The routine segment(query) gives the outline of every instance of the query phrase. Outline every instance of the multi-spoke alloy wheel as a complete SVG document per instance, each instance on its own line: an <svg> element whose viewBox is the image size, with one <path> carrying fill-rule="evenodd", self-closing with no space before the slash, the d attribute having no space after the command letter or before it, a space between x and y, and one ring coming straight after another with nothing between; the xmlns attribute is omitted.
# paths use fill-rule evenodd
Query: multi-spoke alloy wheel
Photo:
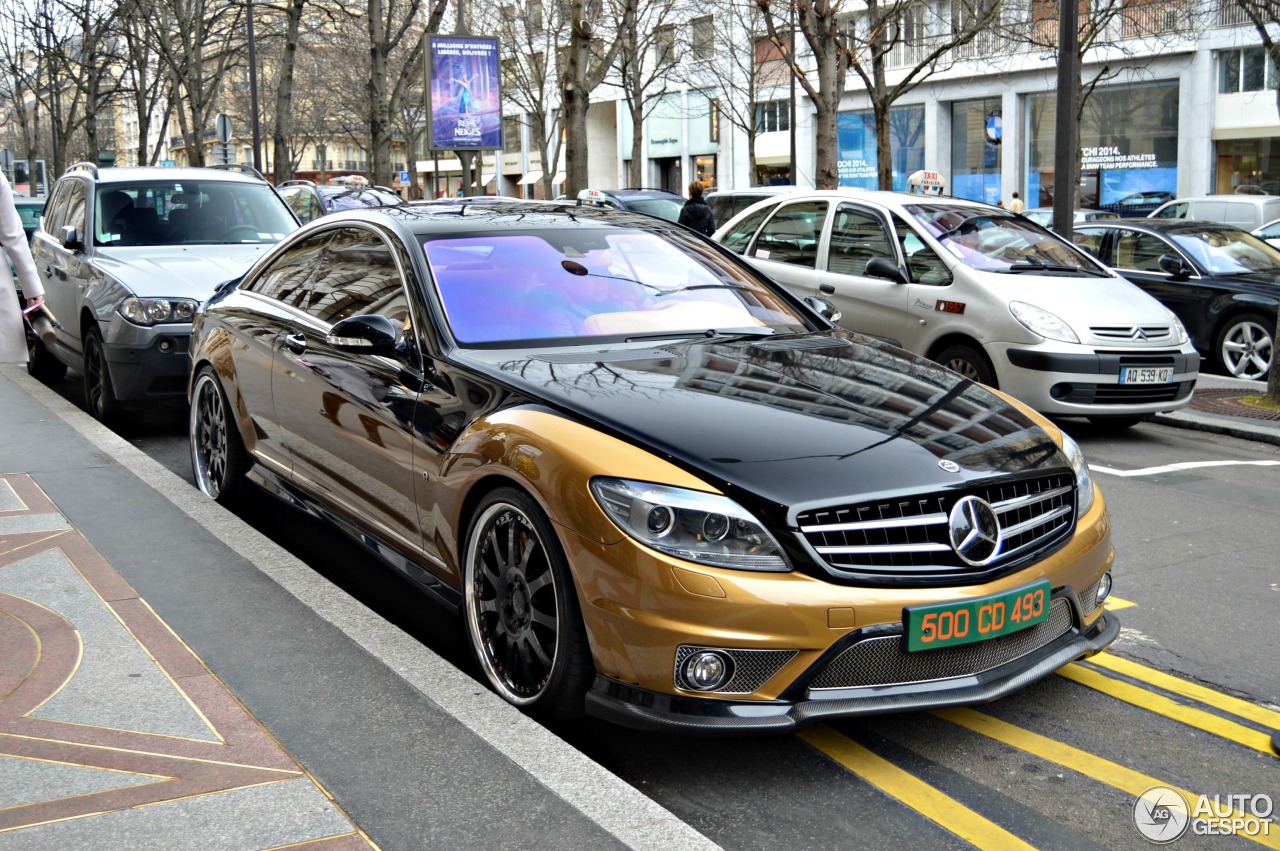
<svg viewBox="0 0 1280 851"><path fill-rule="evenodd" d="M214 372L206 367L196 379L193 391L189 423L189 435L194 476L197 485L202 492L220 502L227 502L234 493L246 467L243 447L230 417L225 395Z"/></svg>
<svg viewBox="0 0 1280 851"><path fill-rule="evenodd" d="M584 633L565 558L548 521L528 496L505 488L488 495L476 511L468 539L464 575L465 612L470 640L488 680L503 698L513 704L552 718L576 715L592 673Z"/></svg>
<svg viewBox="0 0 1280 851"><path fill-rule="evenodd" d="M122 420L122 409L115 395L106 358L102 334L96 327L91 327L85 335L83 342L84 360L84 384L86 405L92 416L105 424L112 425Z"/></svg>
<svg viewBox="0 0 1280 851"><path fill-rule="evenodd" d="M1274 346L1273 322L1260 315L1248 314L1228 321L1221 332L1218 349L1222 366L1233 376L1246 379L1265 379L1273 356Z"/></svg>

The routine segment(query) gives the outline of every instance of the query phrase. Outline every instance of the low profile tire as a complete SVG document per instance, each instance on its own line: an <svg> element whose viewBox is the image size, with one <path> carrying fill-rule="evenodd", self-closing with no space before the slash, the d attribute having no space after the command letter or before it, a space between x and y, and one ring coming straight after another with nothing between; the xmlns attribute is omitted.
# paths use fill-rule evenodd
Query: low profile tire
<svg viewBox="0 0 1280 851"><path fill-rule="evenodd" d="M1093 426L1101 430L1112 431L1121 431L1132 427L1143 421L1145 417L1141 415L1117 416L1090 416L1089 420Z"/></svg>
<svg viewBox="0 0 1280 851"><path fill-rule="evenodd" d="M95 325L89 329L84 338L84 373L85 403L90 414L96 419L109 426L118 425L124 421L124 410L115 395L106 358L102 334Z"/></svg>
<svg viewBox="0 0 1280 851"><path fill-rule="evenodd" d="M1225 372L1236 377L1255 380L1265 380L1274 354L1275 332L1275 317L1251 312L1230 317L1219 330L1215 348L1219 365Z"/></svg>
<svg viewBox="0 0 1280 851"><path fill-rule="evenodd" d="M234 501L244 484L244 475L248 468L247 455L220 381L212 369L206 365L199 373L194 383L189 422L189 438L195 483L200 491L224 505Z"/></svg>
<svg viewBox="0 0 1280 851"><path fill-rule="evenodd" d="M67 366L50 353L40 338L28 333L27 338L27 349L28 353L27 368L29 375L44 383L53 384L63 379L67 371Z"/></svg>
<svg viewBox="0 0 1280 851"><path fill-rule="evenodd" d="M531 498L519 490L503 488L486 495L474 512L466 546L464 568L464 614L470 643L491 686L508 702L544 720L565 720L582 714L584 697L595 675L569 566L549 521Z"/></svg>
<svg viewBox="0 0 1280 851"><path fill-rule="evenodd" d="M984 354L975 347L965 344L956 344L943 349L935 359L941 365L973 381L992 387L996 387L996 378L993 369Z"/></svg>

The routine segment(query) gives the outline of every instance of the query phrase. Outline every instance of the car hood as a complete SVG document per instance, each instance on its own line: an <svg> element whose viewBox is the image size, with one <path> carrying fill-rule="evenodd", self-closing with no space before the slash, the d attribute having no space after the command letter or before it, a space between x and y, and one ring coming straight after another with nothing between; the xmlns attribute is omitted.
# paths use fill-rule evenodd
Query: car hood
<svg viewBox="0 0 1280 851"><path fill-rule="evenodd" d="M1046 276L985 272L982 279L1006 301L1020 301L1050 312L1071 326L1083 341L1091 326L1167 324L1170 320L1170 312L1154 298L1132 283L1120 277L1088 277Z"/></svg>
<svg viewBox="0 0 1280 851"><path fill-rule="evenodd" d="M247 244L243 245L117 247L98 251L95 259L100 270L111 276L141 297L189 298L202 301L210 297L219 283L243 275L252 263L273 246L269 244Z"/></svg>
<svg viewBox="0 0 1280 851"><path fill-rule="evenodd" d="M845 331L772 339L674 342L656 347L588 351L560 349L538 353L470 352L466 358L529 398L543 401L676 462L743 502L787 523L788 507L797 509L857 495L860 500L882 495L958 488L980 479L1067 467L1067 462L1051 438L1021 411L987 389L923 359ZM944 460L959 466L955 473L944 470Z"/></svg>

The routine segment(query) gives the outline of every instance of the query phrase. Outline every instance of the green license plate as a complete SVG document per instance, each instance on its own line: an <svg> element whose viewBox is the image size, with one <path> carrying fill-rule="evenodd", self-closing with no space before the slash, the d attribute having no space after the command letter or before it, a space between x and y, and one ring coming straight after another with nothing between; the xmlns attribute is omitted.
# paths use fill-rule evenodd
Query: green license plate
<svg viewBox="0 0 1280 851"><path fill-rule="evenodd" d="M1017 632L1048 620L1049 616L1051 586L1048 580L1041 580L1000 594L953 603L930 604L903 608L909 651L919 651L971 643Z"/></svg>

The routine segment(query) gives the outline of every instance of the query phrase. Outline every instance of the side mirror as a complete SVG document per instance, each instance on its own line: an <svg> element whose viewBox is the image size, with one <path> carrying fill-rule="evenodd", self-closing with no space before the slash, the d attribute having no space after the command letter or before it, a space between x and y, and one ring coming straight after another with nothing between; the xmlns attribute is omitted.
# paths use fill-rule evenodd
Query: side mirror
<svg viewBox="0 0 1280 851"><path fill-rule="evenodd" d="M868 276L888 279L900 283L906 283L907 279L901 268L895 263L887 258L881 257L873 257L866 263L865 272Z"/></svg>
<svg viewBox="0 0 1280 851"><path fill-rule="evenodd" d="M72 226L65 226L61 228L60 240L62 247L71 250L83 249L83 243L76 227Z"/></svg>
<svg viewBox="0 0 1280 851"><path fill-rule="evenodd" d="M833 324L837 323L841 319L842 313L829 302L823 299L816 297L810 296L803 299L805 305L820 316Z"/></svg>
<svg viewBox="0 0 1280 851"><path fill-rule="evenodd" d="M340 321L331 328L325 340L329 345L340 351L362 354L382 355L395 353L398 349L401 339L400 331L392 320L385 316L377 314L351 316Z"/></svg>
<svg viewBox="0 0 1280 851"><path fill-rule="evenodd" d="M1172 277L1177 278L1188 278L1193 271L1183 258L1170 254L1163 254L1158 259L1158 264L1161 269Z"/></svg>

